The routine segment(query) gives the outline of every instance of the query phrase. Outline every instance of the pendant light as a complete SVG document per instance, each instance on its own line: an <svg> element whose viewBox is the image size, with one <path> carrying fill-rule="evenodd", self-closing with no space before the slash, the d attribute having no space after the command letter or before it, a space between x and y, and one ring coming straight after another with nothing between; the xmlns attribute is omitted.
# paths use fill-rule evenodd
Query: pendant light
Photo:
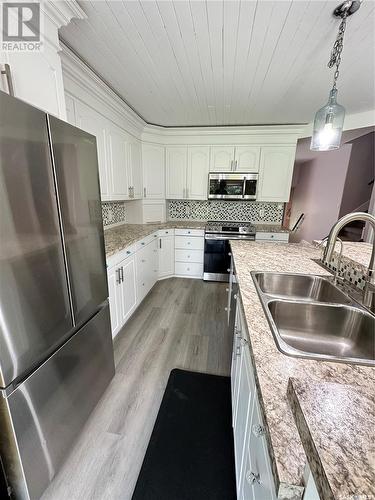
<svg viewBox="0 0 375 500"><path fill-rule="evenodd" d="M332 90L330 90L328 100L325 106L318 110L315 117L310 149L317 151L327 151L337 149L340 147L345 115L345 108L337 103L337 81L339 74L339 68L341 61L341 55L343 48L343 43L346 26L347 17L357 11L360 7L361 1L346 1L339 5L333 13L334 16L342 18L339 28L337 37L332 50L330 59L328 63L329 68L335 67Z"/></svg>

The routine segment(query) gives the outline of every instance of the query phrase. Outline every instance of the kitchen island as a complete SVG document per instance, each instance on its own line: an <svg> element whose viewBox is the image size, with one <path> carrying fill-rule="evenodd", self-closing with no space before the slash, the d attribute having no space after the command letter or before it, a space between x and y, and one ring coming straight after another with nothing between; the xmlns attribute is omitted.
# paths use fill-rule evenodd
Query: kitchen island
<svg viewBox="0 0 375 500"><path fill-rule="evenodd" d="M252 242L232 241L231 245L247 332L250 355L254 369L254 373L261 411L265 425L267 442L277 494L279 498L298 498L298 490L292 487L304 485L303 475L306 463L309 462L320 496L325 499L324 491L333 491L333 498L350 498L355 495L362 495L366 498L371 498L375 493L374 485L375 473L370 456L364 457L367 462L363 463L363 473L355 482L351 481L352 475L358 475L358 466L349 460L345 462L346 472L342 479L342 484L332 484L332 476L327 474L318 481L318 468L314 469L316 457L308 447L302 445L300 435L304 430L295 423L301 422L296 413L296 405L291 405L287 395L288 385L291 378L308 389L313 384L333 383L358 388L372 388L374 384L374 369L366 366L307 359L286 356L278 350L251 275L251 271L287 272L322 275L330 274L313 260L320 257L320 250L309 244L256 243ZM309 409L309 421L327 419L332 412L330 401L323 398L319 404L312 405ZM341 449L339 455L332 445L333 460L337 455L337 460L345 460L345 450ZM359 426L362 419L375 418L358 410ZM358 455L362 450L362 443L350 440L353 446L358 447ZM346 432L351 433L351 427L348 426ZM323 427L320 432L328 434ZM374 404L374 393L370 399ZM327 446L331 446L327 435ZM314 449L314 453L319 453L319 449ZM344 438L341 434L341 445Z"/></svg>

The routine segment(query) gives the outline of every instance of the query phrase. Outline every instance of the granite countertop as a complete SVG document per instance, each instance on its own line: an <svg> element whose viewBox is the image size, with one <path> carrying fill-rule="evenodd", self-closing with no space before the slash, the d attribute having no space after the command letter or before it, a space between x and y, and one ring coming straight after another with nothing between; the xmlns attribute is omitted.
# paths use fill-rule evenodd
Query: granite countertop
<svg viewBox="0 0 375 500"><path fill-rule="evenodd" d="M290 233L291 231L290 229L283 226L273 224L255 223L252 225L256 228L256 232L281 232Z"/></svg>
<svg viewBox="0 0 375 500"><path fill-rule="evenodd" d="M291 377L308 386L313 382L331 382L359 387L373 387L375 370L370 367L290 357L283 354L278 350L249 271L265 271L321 274L330 274L312 260L320 257L320 251L311 245L305 244L266 243L231 240L232 254L234 258L240 293L249 335L249 346L255 369L255 374L261 406L265 420L274 476L278 490L291 485L302 485L303 473L306 462L306 455L299 436L290 404L287 397L288 382ZM310 409L319 418L321 410L318 404ZM363 482L365 489L367 485L367 473L356 479ZM359 426L363 418L362 414L358 414ZM350 468L350 463L346 465Z"/></svg>
<svg viewBox="0 0 375 500"><path fill-rule="evenodd" d="M289 380L288 396L297 426L320 497L326 500L358 498L368 499L375 498L375 444L374 440L375 418L375 395L373 387L358 387L325 382L311 383L302 382L293 378Z"/></svg>
<svg viewBox="0 0 375 500"><path fill-rule="evenodd" d="M105 248L106 256L107 258L133 244L137 241L151 234L160 229L176 228L177 229L204 229L207 222L197 221L171 221L166 223L152 224L123 224L115 227L109 228L104 231Z"/></svg>
<svg viewBox="0 0 375 500"><path fill-rule="evenodd" d="M176 228L177 229L204 229L208 221L195 221L173 220L165 223L153 224L124 224L111 228L105 229L104 234L106 256L109 257L118 252L131 245L140 239L160 229ZM284 228L279 225L265 224L254 224L257 232L289 232L289 229Z"/></svg>

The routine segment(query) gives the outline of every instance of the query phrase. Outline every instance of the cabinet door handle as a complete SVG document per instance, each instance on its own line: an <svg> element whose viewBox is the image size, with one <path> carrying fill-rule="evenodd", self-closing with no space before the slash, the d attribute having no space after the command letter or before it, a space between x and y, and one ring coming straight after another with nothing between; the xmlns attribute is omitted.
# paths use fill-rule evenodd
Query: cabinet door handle
<svg viewBox="0 0 375 500"><path fill-rule="evenodd" d="M234 162L234 169L236 172L238 164L237 160L236 159Z"/></svg>
<svg viewBox="0 0 375 500"><path fill-rule="evenodd" d="M238 358L241 354L241 347L239 344L236 348L236 355Z"/></svg>
<svg viewBox="0 0 375 500"><path fill-rule="evenodd" d="M121 281L124 282L124 276L123 267L119 268L121 269Z"/></svg>
<svg viewBox="0 0 375 500"><path fill-rule="evenodd" d="M116 283L119 284L121 283L121 277L120 268L119 268L117 269L116 270Z"/></svg>
<svg viewBox="0 0 375 500"><path fill-rule="evenodd" d="M265 428L261 424L257 424L252 426L252 430L253 434L257 437L260 437L264 435L265 433Z"/></svg>
<svg viewBox="0 0 375 500"><path fill-rule="evenodd" d="M144 187L144 198L146 198L146 187Z"/></svg>
<svg viewBox="0 0 375 500"><path fill-rule="evenodd" d="M250 471L249 470L246 474L246 479L250 485L256 483L260 484L260 475L261 474Z"/></svg>
<svg viewBox="0 0 375 500"><path fill-rule="evenodd" d="M10 66L10 65L6 63L2 66L4 66L4 70L3 68L0 73L6 77L8 89L8 93L10 96L14 96L14 91L12 77Z"/></svg>
<svg viewBox="0 0 375 500"><path fill-rule="evenodd" d="M162 246L162 241L160 237L159 242L159 247L161 250Z"/></svg>

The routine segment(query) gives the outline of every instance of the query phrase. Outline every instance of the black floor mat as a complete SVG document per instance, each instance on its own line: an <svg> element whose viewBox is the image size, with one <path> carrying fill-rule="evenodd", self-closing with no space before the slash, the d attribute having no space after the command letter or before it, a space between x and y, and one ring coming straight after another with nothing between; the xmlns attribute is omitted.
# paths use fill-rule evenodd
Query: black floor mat
<svg viewBox="0 0 375 500"><path fill-rule="evenodd" d="M231 420L231 399L230 378L175 369L171 372L133 496L133 500L231 500L236 498L233 439Z"/></svg>

